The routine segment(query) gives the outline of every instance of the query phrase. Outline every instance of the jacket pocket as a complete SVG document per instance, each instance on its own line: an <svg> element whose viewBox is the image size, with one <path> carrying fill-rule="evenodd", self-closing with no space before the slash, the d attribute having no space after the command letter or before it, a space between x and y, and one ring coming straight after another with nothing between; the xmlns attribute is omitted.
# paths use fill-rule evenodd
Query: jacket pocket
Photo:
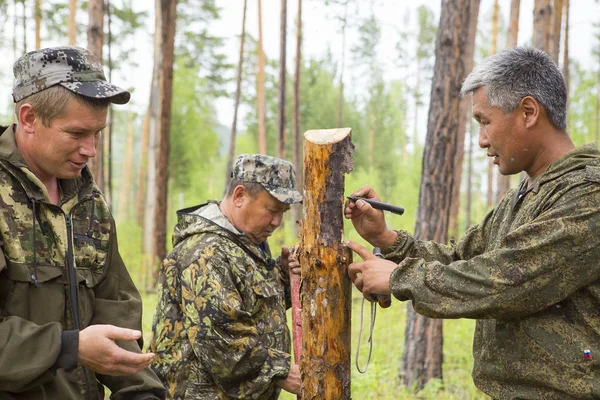
<svg viewBox="0 0 600 400"><path fill-rule="evenodd" d="M57 266L40 266L36 268L30 265L7 262L6 281L5 283L8 290L3 312L8 316L17 316L28 320L40 325L52 322L64 322L65 288L65 281L62 268ZM37 282L32 278L37 274Z"/></svg>
<svg viewBox="0 0 600 400"><path fill-rule="evenodd" d="M285 303L282 285L274 279L265 279L252 282L252 289L256 300L252 312L259 334L266 334L281 330L281 327L286 324L285 315Z"/></svg>

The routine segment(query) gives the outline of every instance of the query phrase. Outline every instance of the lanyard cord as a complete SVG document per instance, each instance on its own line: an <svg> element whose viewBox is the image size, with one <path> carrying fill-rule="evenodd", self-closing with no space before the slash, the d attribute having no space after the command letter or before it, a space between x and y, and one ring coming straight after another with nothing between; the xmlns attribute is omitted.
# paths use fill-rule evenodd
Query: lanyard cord
<svg viewBox="0 0 600 400"><path fill-rule="evenodd" d="M363 297L361 305L360 322L355 362L356 363L356 367L359 373L365 373L367 370L371 359L373 344L373 335L375 320L376 318L377 302L370 302L371 312L370 330L369 335L368 341L369 345L369 351L367 360L363 371L359 365L359 353L361 341L363 326L363 319L365 298Z"/></svg>

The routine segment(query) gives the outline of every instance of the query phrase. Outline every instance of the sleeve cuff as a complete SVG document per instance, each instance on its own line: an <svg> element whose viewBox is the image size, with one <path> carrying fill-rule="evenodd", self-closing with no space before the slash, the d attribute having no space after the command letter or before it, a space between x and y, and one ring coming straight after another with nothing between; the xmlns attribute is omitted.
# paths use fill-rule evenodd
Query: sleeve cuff
<svg viewBox="0 0 600 400"><path fill-rule="evenodd" d="M381 250L385 259L389 255L391 255L397 252L405 245L408 238L407 232L403 230L396 230L397 235L396 239L393 244Z"/></svg>
<svg viewBox="0 0 600 400"><path fill-rule="evenodd" d="M74 330L70 331L63 331L61 335L61 350L58 358L50 370L54 375L58 369L62 369L69 370L75 368L78 364L79 330Z"/></svg>

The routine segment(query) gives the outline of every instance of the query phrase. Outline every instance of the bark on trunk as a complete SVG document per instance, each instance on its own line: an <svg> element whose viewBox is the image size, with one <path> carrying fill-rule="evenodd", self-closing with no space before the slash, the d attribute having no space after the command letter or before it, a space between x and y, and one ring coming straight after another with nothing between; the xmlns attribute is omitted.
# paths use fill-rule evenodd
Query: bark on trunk
<svg viewBox="0 0 600 400"><path fill-rule="evenodd" d="M302 158L300 131L300 91L301 69L301 56L302 34L302 0L298 0L297 30L296 41L296 54L294 80L293 115L293 161L296 173L296 189L302 193L303 189L303 174L301 162ZM301 216L301 209L299 204L294 204L291 208L294 225L294 232L297 236L299 229L299 225L295 222L299 220Z"/></svg>
<svg viewBox="0 0 600 400"><path fill-rule="evenodd" d="M87 35L88 43L88 50L94 54L102 61L103 57L102 53L104 26L104 0L88 0L88 15L89 19ZM104 134L98 144L95 158L90 159L88 164L96 183L102 192L104 192L104 148L103 144Z"/></svg>
<svg viewBox="0 0 600 400"><path fill-rule="evenodd" d="M68 43L72 46L76 44L76 18L77 4L77 0L69 0L69 8L68 31Z"/></svg>
<svg viewBox="0 0 600 400"><path fill-rule="evenodd" d="M562 18L563 0L554 0L553 9L553 13L551 30L550 43L550 51L549 53L557 64L558 66L559 57L560 45L562 22Z"/></svg>
<svg viewBox="0 0 600 400"><path fill-rule="evenodd" d="M305 194L303 205L305 218L302 226L300 260L302 271L301 295L303 343L302 354L302 398L306 400L350 400L351 285L347 272L347 267L351 260L351 252L342 244L343 230L344 174L350 172L354 166L352 156L354 147L351 141L351 128L307 131L304 135L304 178Z"/></svg>
<svg viewBox="0 0 600 400"><path fill-rule="evenodd" d="M286 41L287 19L287 0L281 0L280 45L280 58L278 108L277 115L277 127L278 127L276 143L276 156L280 158L285 158L285 149L286 139L285 141L286 109Z"/></svg>
<svg viewBox="0 0 600 400"><path fill-rule="evenodd" d="M569 0L565 0L564 10L565 14L565 33L564 40L563 63L563 76L565 80L566 90L569 95L569 12L570 2ZM570 98L567 96L567 100Z"/></svg>
<svg viewBox="0 0 600 400"><path fill-rule="evenodd" d="M40 36L41 28L41 0L35 0L35 7L34 11L35 21L35 49L40 49L41 47L41 34Z"/></svg>
<svg viewBox="0 0 600 400"><path fill-rule="evenodd" d="M241 36L240 45L239 59L237 71L237 79L235 96L234 107L234 112L230 138L230 141L227 166L224 193L226 193L230 182L235 154L236 133L237 127L237 120L241 91L241 82L244 53L245 33L245 25L247 5L247 0L244 0L244 4Z"/></svg>
<svg viewBox="0 0 600 400"><path fill-rule="evenodd" d="M266 113L265 79L265 57L263 48L262 25L262 1L258 0L258 56L259 66L257 82L258 87L257 90L257 103L258 125L258 143L259 153L266 155L267 153Z"/></svg>
<svg viewBox="0 0 600 400"><path fill-rule="evenodd" d="M533 35L532 39L534 47L538 48L547 52L550 52L550 41L552 18L552 11L551 0L536 0L534 7L534 20Z"/></svg>
<svg viewBox="0 0 600 400"><path fill-rule="evenodd" d="M454 162L454 171L457 183L454 187L452 194L451 221L450 225L451 237L456 238L460 236L459 222L460 198L460 184L462 177L464 154L465 138L467 123L467 116L470 115L471 101L471 95L461 99L461 111L458 129L458 137L457 150ZM471 0L471 13L468 42L465 51L465 74L472 72L478 17L480 0Z"/></svg>
<svg viewBox="0 0 600 400"><path fill-rule="evenodd" d="M434 240L441 243L447 242L453 188L460 183L453 172L458 143L460 116L464 109L461 105L460 96L460 88L467 74L466 63L471 20L475 15L472 0L442 1L441 17L436 39L436 58L430 99L431 97L419 200L415 237L422 240ZM442 378L442 320L433 320L417 315L409 304L405 341L405 348L402 360L402 380L405 386L420 389L432 378Z"/></svg>
<svg viewBox="0 0 600 400"><path fill-rule="evenodd" d="M156 262L153 269L153 287L156 286L160 263L166 256L166 224L168 189L168 174L172 96L174 51L174 42L176 26L176 0L160 0L161 4L161 53L163 58L160 76L159 119L157 166L156 193L156 207L154 216L155 236L155 242L154 246Z"/></svg>

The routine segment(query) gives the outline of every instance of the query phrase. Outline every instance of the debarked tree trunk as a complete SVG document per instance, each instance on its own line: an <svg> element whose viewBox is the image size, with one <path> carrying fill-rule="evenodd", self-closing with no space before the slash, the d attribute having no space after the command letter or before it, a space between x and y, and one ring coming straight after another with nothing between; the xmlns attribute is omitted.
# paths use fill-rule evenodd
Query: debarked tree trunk
<svg viewBox="0 0 600 400"><path fill-rule="evenodd" d="M302 274L301 292L302 318L302 399L307 400L325 399L330 400L346 400L351 398L350 391L351 289L351 283L346 271L351 259L350 251L343 244L344 175L353 169L353 149L350 127L337 129L307 131L304 135L304 180L303 221L300 236L301 240L300 259Z"/></svg>

